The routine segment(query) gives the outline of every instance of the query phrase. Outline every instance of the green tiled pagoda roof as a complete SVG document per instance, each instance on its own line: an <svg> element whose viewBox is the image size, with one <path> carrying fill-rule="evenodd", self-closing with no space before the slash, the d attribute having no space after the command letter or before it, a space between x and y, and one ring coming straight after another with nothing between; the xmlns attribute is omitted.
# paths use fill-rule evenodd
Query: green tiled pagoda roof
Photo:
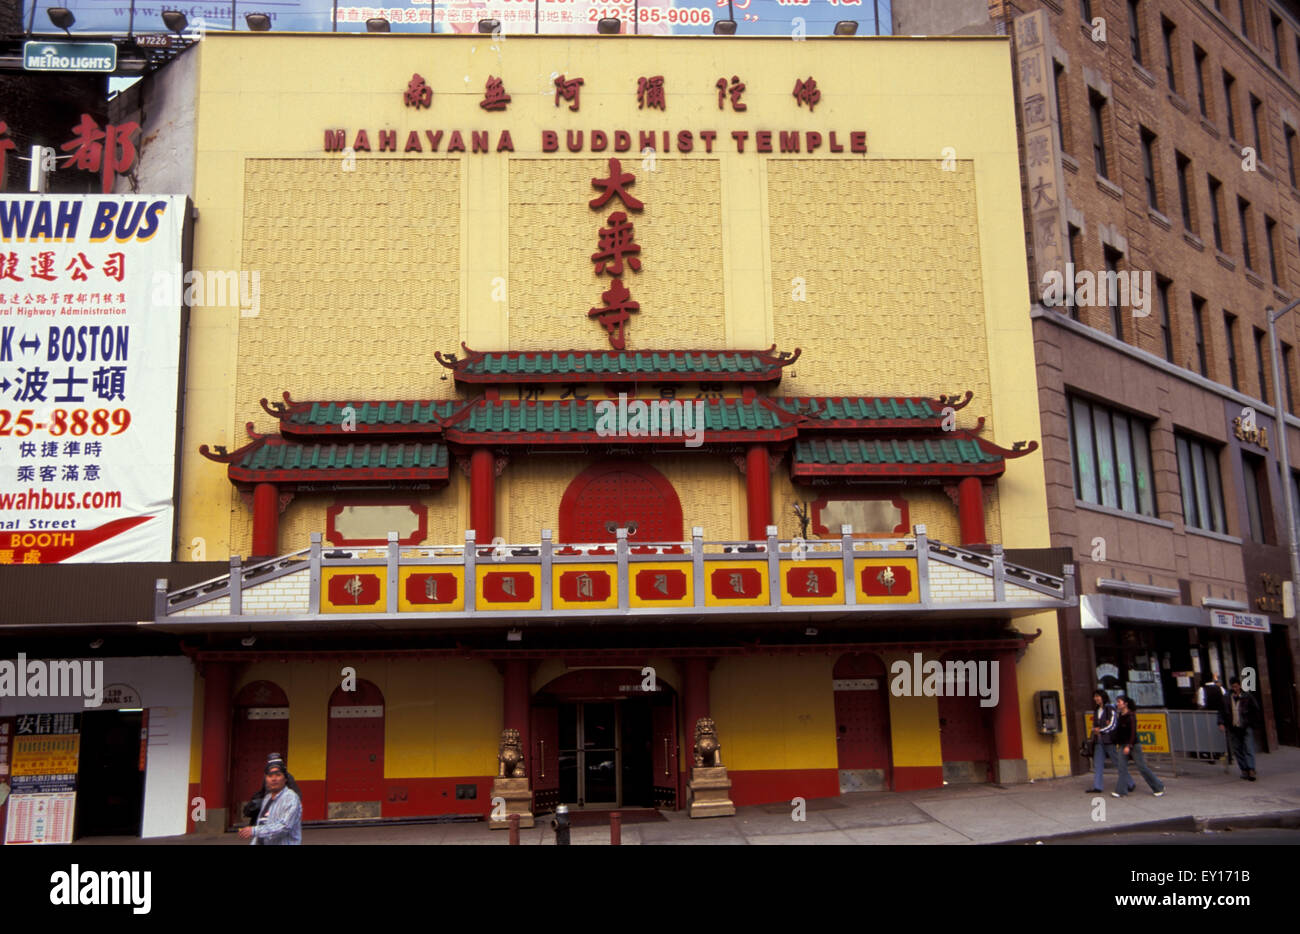
<svg viewBox="0 0 1300 934"><path fill-rule="evenodd" d="M489 433L502 436L502 440L564 441L575 440L604 440L616 443L641 441L663 443L666 431L656 436L641 435L611 436L598 434L601 419L600 400L524 401L481 399L465 412L449 420L443 430L448 440L466 440L470 437ZM795 436L794 418L758 398L750 401L732 398L704 401L702 408L704 434L727 433L730 440L739 440L738 435L757 433L773 441ZM695 427L695 400L679 400L690 409L691 427ZM676 425L661 411L659 417L661 427ZM626 427L635 426L628 408Z"/></svg>
<svg viewBox="0 0 1300 934"><path fill-rule="evenodd" d="M342 426L345 407L354 409L356 427L358 431L397 433L416 433L437 430L441 422L466 405L466 400L460 399L441 400L358 402L308 402L298 403L278 412L284 430L292 434L337 433Z"/></svg>
<svg viewBox="0 0 1300 934"><path fill-rule="evenodd" d="M801 439L796 442L793 470L796 476L824 476L835 475L858 476L909 474L942 475L996 474L1004 469L1004 456L990 450L977 439L966 437L939 439L893 439L843 438Z"/></svg>
<svg viewBox="0 0 1300 934"><path fill-rule="evenodd" d="M939 421L942 417L942 407L934 400L919 398L878 397L782 397L771 400L777 405L791 413L824 422L845 422L850 423L885 422L890 427L898 427L898 422L925 424Z"/></svg>
<svg viewBox="0 0 1300 934"><path fill-rule="evenodd" d="M232 480L250 482L294 481L299 482L342 480L351 481L381 479L446 479L448 475L448 450L444 445L435 443L301 443L275 438L259 439L231 457L229 472Z"/></svg>
<svg viewBox="0 0 1300 934"><path fill-rule="evenodd" d="M584 382L589 381L626 382L643 380L674 381L762 382L780 380L782 368L797 359L798 352L777 354L774 347L767 350L663 351L509 351L487 352L474 351L462 345L464 356L434 354L441 364L453 370L458 381L488 383Z"/></svg>

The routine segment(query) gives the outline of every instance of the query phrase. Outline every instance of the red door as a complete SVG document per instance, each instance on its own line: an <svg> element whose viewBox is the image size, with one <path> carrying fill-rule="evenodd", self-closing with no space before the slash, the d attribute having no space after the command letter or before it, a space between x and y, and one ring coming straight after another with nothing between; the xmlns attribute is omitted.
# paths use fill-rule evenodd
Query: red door
<svg viewBox="0 0 1300 934"><path fill-rule="evenodd" d="M651 710L652 728L652 744L653 794L656 807L675 809L677 805L677 791L679 767L678 752L678 738L674 697L655 697Z"/></svg>
<svg viewBox="0 0 1300 934"><path fill-rule="evenodd" d="M228 824L232 827L245 826L248 822L243 813L243 807L262 786L267 758L271 753L288 754L289 708L287 697L281 688L269 681L254 681L242 688L235 699L232 730L230 808L228 812Z"/></svg>
<svg viewBox="0 0 1300 934"><path fill-rule="evenodd" d="M886 671L883 663L874 654L842 656L833 669L838 764L842 792L858 790L892 790L892 753Z"/></svg>
<svg viewBox="0 0 1300 934"><path fill-rule="evenodd" d="M940 720L941 751L946 781L994 781L992 732L990 722L991 708L981 708L979 696L950 696L947 692L937 700ZM952 769L950 765L967 764L964 768Z"/></svg>
<svg viewBox="0 0 1300 934"><path fill-rule="evenodd" d="M571 482L561 501L559 521L559 541L578 543L615 541L617 527L627 527L632 542L682 542L682 512L679 499L671 483L655 469L643 463L631 461L605 461L590 467Z"/></svg>
<svg viewBox="0 0 1300 934"><path fill-rule="evenodd" d="M531 708L530 724L531 728L530 774L534 793L535 810L540 813L553 810L560 801L559 762L559 710L556 705L536 705Z"/></svg>
<svg viewBox="0 0 1300 934"><path fill-rule="evenodd" d="M355 691L344 691L341 685L330 698L327 743L326 785L327 819L338 820L381 817L384 773L384 705L382 692L369 681L358 680Z"/></svg>

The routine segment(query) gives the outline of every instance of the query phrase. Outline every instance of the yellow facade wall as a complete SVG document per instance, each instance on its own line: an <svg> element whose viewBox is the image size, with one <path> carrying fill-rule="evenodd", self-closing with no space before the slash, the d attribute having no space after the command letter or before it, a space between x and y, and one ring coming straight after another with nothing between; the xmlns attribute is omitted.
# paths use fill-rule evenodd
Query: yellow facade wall
<svg viewBox="0 0 1300 934"><path fill-rule="evenodd" d="M200 444L240 447L245 422L272 429L257 400L288 390L297 398L445 398L456 390L432 356L434 350L607 347L604 332L585 315L609 281L593 277L589 257L604 218L584 205L606 156L540 153L541 130L717 131L714 153L659 151L652 169L635 152L622 155L648 208L635 219L645 267L629 281L642 310L629 325L629 347L803 347L781 393L935 394L975 390L959 426L986 416L986 436L1004 446L1040 435L1009 56L1006 38L738 39L725 44L725 70L745 79L747 113L717 110L715 85L724 48L708 37L513 37L500 46L482 37L210 35L188 54L199 56L195 268L260 271L262 295L256 318L228 308L193 308L187 368L178 534L181 555L218 560L249 549L250 516L219 465L193 455ZM720 457L654 457L682 495L685 529L702 524L709 539L743 536L744 477ZM581 464L538 456L514 458L498 485L499 534L523 542L556 525L558 498ZM360 153L351 172L339 154L322 153L322 131L366 129L376 150L379 131L439 129L511 131L513 154ZM1011 548L1049 545L1042 460L1037 452L1011 462L985 507L988 534ZM829 669L792 687L825 735L804 745L805 725L791 723L779 755L740 739L742 762L789 760L791 768L834 765ZM790 157L752 153L757 129L867 131L870 153ZM1045 614L1015 623L1023 631L1043 630L1018 667L1021 696L1062 686L1055 618ZM459 541L467 516L467 485L454 467L451 489L423 497L441 531L429 540ZM956 540L956 512L940 492L909 492L914 516L936 538ZM285 512L282 549L296 548L322 519L324 501L305 496ZM665 73L671 102L666 112L637 110L634 91L638 75ZM551 74L586 75L580 114L553 106ZM1034 730L1027 702L1022 717L1031 778L1059 770ZM402 106L401 90L417 71L435 88L434 108L421 113ZM488 113L478 106L487 75L500 76L514 99L507 113ZM794 105L789 82L815 72L823 95L815 113ZM774 516L787 535L794 494L782 467L774 479ZM324 748L324 721L292 720L294 748ZM745 710L724 661L715 673L716 702L738 714ZM301 674L308 694L337 680ZM752 133L741 155L729 139L733 129ZM792 280L802 277L808 301L794 301ZM952 148L957 171L944 172L938 161ZM493 742L500 711L478 732ZM804 661L781 660L781 671L804 671Z"/></svg>
<svg viewBox="0 0 1300 934"><path fill-rule="evenodd" d="M385 698L385 778L452 777L492 774L496 769L497 741L503 714L501 676L490 661L440 658L406 659L400 658L283 663L270 661L253 663L242 669L233 693L252 681L267 680L278 684L288 696L290 709L288 763L297 780L325 780L330 696L341 683L345 664L355 668L357 678L375 683Z"/></svg>
<svg viewBox="0 0 1300 934"><path fill-rule="evenodd" d="M724 764L731 770L776 770L833 769L837 767L836 733L832 677L834 658L822 655L806 656L783 656L720 658L710 675L710 714L718 724Z"/></svg>

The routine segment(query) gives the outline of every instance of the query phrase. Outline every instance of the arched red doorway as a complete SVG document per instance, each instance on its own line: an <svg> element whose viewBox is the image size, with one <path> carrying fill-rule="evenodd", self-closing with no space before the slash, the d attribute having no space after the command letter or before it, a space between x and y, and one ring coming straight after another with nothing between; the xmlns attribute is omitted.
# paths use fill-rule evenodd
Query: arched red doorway
<svg viewBox="0 0 1300 934"><path fill-rule="evenodd" d="M276 752L288 757L289 705L286 693L273 682L261 680L246 684L235 697L231 744L231 786L228 800L233 804L228 810L228 822L231 827L243 826L248 822L243 816L243 807L262 786L267 758L270 753Z"/></svg>
<svg viewBox="0 0 1300 934"><path fill-rule="evenodd" d="M641 462L625 460L610 460L598 463L585 470L569 484L562 498L559 514L559 541L578 543L614 541L619 526L629 528L629 539L635 542L678 542L683 540L682 511L680 501L671 483L659 471Z"/></svg>
<svg viewBox="0 0 1300 934"><path fill-rule="evenodd" d="M327 819L340 820L381 817L384 771L384 698L377 686L365 680L357 680L355 691L345 691L342 686L335 689L329 701L329 721L327 737L326 787Z"/></svg>
<svg viewBox="0 0 1300 934"><path fill-rule="evenodd" d="M892 753L889 709L888 680L884 663L873 653L842 655L833 669L838 764L841 793L852 791L891 790L893 786Z"/></svg>
<svg viewBox="0 0 1300 934"><path fill-rule="evenodd" d="M981 706L981 699L977 693L978 682L968 676L970 670L964 669L961 681L950 677L947 662L988 664L983 660L968 653L949 653L941 659L945 668L944 690L938 701L944 781L950 784L994 782L996 757L993 728L993 708Z"/></svg>
<svg viewBox="0 0 1300 934"><path fill-rule="evenodd" d="M553 680L535 695L531 713L530 761L536 808L539 812L552 810L561 803L576 807L677 807L679 771L676 692L660 678L654 678L655 691L647 693L641 665L614 669L578 669Z"/></svg>

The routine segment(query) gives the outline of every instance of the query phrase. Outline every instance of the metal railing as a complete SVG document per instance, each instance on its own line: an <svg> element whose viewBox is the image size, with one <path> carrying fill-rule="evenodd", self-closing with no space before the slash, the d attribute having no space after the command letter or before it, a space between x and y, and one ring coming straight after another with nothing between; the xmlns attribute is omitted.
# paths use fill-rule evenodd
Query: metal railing
<svg viewBox="0 0 1300 934"><path fill-rule="evenodd" d="M626 528L617 529L615 542L555 544L551 530L543 530L538 543L480 545L473 530L467 530L464 545L400 545L397 532L389 532L387 546L325 548L321 533L311 533L311 547L245 566L238 556L232 557L230 573L178 590L168 592L166 579L156 581L155 619L161 620L187 609L225 597L230 598L229 617L242 616L244 591L292 573L310 573L310 614L319 614L322 572L334 568L368 569L385 574L387 605L376 613L399 613L399 585L404 567L463 567L464 613L476 613L478 566L537 567L541 611L555 610L552 570L569 565L609 564L616 582L617 608L573 612L612 613L631 610L629 584L638 565L667 561L692 564L693 594L681 607L701 611L708 607L706 571L722 569L733 563L763 561L767 572L767 602L752 608L771 610L782 608L782 569L799 562L839 564L840 600L824 606L798 605L801 612L858 606L855 562L862 559L916 561L916 597L906 600L914 606L930 610L962 601L930 593L931 563L951 566L991 580L993 603L1035 610L1068 606L1076 599L1072 565L1059 577L1006 563L999 544L987 555L928 539L924 525L917 525L911 538L858 539L845 524L839 538L807 541L778 539L776 526L769 526L766 541L704 541L702 528L694 527L690 541L631 543ZM1007 584L1017 585L1043 598L1007 600ZM505 616L511 611L499 608L477 612ZM989 601L971 600L974 605L989 606Z"/></svg>

